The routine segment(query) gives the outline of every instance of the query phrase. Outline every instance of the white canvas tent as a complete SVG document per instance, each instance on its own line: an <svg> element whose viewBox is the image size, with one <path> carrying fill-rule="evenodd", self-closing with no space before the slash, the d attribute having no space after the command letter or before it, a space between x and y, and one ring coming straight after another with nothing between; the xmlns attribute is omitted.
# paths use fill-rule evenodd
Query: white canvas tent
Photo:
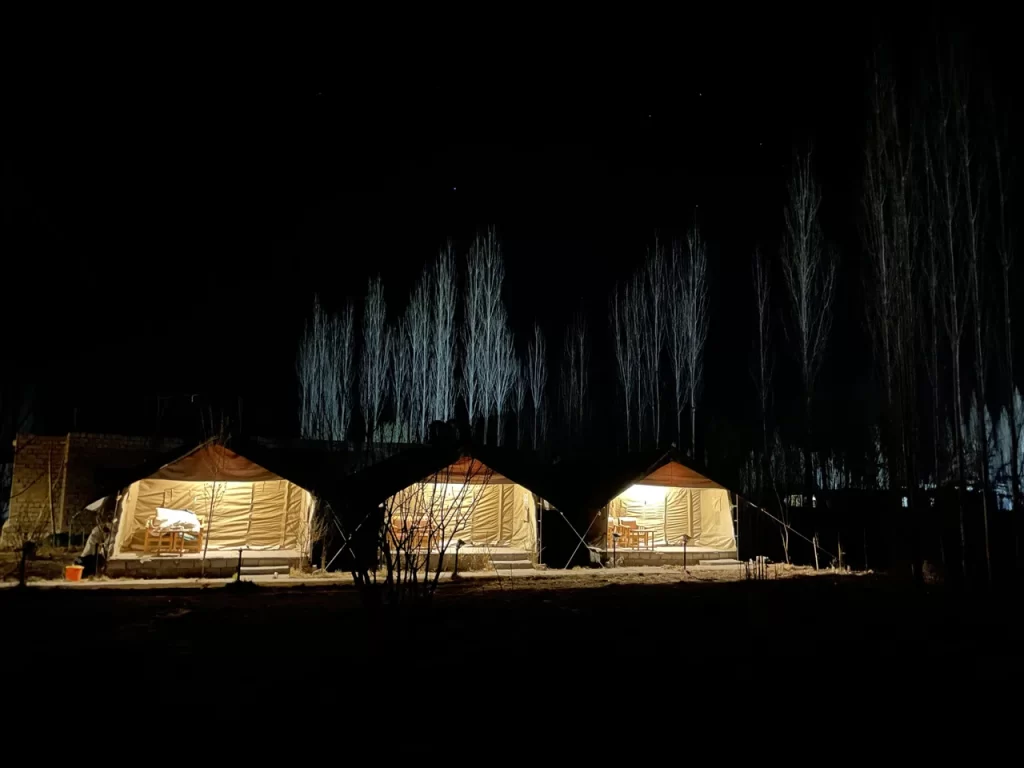
<svg viewBox="0 0 1024 768"><path fill-rule="evenodd" d="M681 546L685 535L691 547L733 552L736 548L729 491L702 475L676 461L669 461L615 497L608 505L609 524L614 525L623 521L633 521L639 529L651 531L653 546Z"/></svg>
<svg viewBox="0 0 1024 768"><path fill-rule="evenodd" d="M480 547L510 547L535 553L537 534L537 514L533 494L524 487L495 472L477 459L463 458L433 475L409 486L390 497L386 503L392 517L392 524L422 523L449 544L460 539L467 545Z"/></svg>
<svg viewBox="0 0 1024 768"><path fill-rule="evenodd" d="M131 483L120 492L115 515L116 527L113 555L143 550L146 529L157 516L157 509L191 512L198 518L210 549L295 550L308 554L308 529L313 500L307 491L217 443L207 443L188 454Z"/></svg>

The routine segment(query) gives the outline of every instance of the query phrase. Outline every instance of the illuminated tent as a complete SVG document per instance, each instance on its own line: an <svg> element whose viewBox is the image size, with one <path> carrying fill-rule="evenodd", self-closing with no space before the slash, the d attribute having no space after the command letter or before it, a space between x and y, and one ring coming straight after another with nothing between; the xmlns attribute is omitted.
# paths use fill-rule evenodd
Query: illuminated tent
<svg viewBox="0 0 1024 768"><path fill-rule="evenodd" d="M617 457L588 456L530 469L528 485L552 512L543 512L543 546L545 551L557 547L559 559L578 552L580 538L593 548L604 549L608 542L608 526L622 523L624 518L651 533L652 546L681 546L685 534L689 547L726 552L736 551L730 492L691 466L673 451L661 451L639 452Z"/></svg>
<svg viewBox="0 0 1024 768"><path fill-rule="evenodd" d="M486 547L512 547L532 552L536 550L537 522L535 501L531 492L475 458L462 457L402 488L385 502L391 514L392 524L423 521L429 529L437 532L447 543L462 539L468 545Z"/></svg>
<svg viewBox="0 0 1024 768"><path fill-rule="evenodd" d="M141 551L144 547L147 526L158 517L158 509L181 516L187 512L197 518L208 541L208 549L308 550L308 527L314 499L308 491L219 443L209 442L172 461L122 480L116 495L114 555L122 552Z"/></svg>
<svg viewBox="0 0 1024 768"><path fill-rule="evenodd" d="M651 531L654 546L681 546L686 536L690 546L730 552L736 548L729 491L708 478L675 460L668 460L656 469L640 478L608 502L608 516L610 524L627 519L636 522L639 528Z"/></svg>

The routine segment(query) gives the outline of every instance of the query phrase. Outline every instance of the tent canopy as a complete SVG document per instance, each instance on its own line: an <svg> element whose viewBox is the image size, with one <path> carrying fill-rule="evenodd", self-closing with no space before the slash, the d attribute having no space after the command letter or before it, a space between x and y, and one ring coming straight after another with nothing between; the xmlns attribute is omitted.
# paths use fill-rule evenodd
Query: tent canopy
<svg viewBox="0 0 1024 768"><path fill-rule="evenodd" d="M306 490L217 442L207 442L173 461L146 470L147 474L136 478L122 489L118 511L118 522L114 552L143 549L147 527L161 508L191 512L202 521L203 534L212 549L235 548L266 549L307 549L309 517L313 499Z"/></svg>
<svg viewBox="0 0 1024 768"><path fill-rule="evenodd" d="M445 544L461 539L474 546L510 546L532 551L536 549L536 507L532 493L473 457L463 456L448 465L435 470L391 496L387 502L392 526L425 525L442 537Z"/></svg>

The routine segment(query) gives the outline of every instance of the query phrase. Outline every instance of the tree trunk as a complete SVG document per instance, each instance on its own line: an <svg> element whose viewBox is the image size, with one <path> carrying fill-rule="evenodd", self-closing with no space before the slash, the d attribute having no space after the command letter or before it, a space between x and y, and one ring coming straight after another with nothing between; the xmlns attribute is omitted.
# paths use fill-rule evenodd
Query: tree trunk
<svg viewBox="0 0 1024 768"><path fill-rule="evenodd" d="M953 410L954 420L953 428L957 470L957 487L961 558L961 575L966 580L968 573L965 528L965 501L964 472L965 456L961 430L963 421L962 395L960 382L959 341L954 339L951 345L951 349L953 360L953 392L954 406ZM952 327L956 328L956 318L954 318Z"/></svg>
<svg viewBox="0 0 1024 768"><path fill-rule="evenodd" d="M976 334L976 364L978 375L978 386L979 390L975 408L978 421L978 434L979 448L977 460L979 465L978 470L981 483L981 500L987 583L991 585L992 579L992 569L987 502L987 492L989 488L988 465L988 452L987 435L985 427L985 382L981 346L981 335L980 328L976 322L975 326Z"/></svg>
<svg viewBox="0 0 1024 768"><path fill-rule="evenodd" d="M1009 286L1010 276L1008 267L1004 267L1003 276L1004 318L1005 328L1005 344L1007 360L1007 375L1009 387L1009 419L1012 436L1011 443L1011 513L1013 521L1014 539L1014 557L1015 569L1020 570L1020 549L1021 529L1019 512L1020 494L1019 450L1016 405L1016 394L1014 376L1012 328L1012 319Z"/></svg>
<svg viewBox="0 0 1024 768"><path fill-rule="evenodd" d="M691 421L691 458L696 459L697 456L696 451L696 417L695 398L691 393L690 413Z"/></svg>
<svg viewBox="0 0 1024 768"><path fill-rule="evenodd" d="M813 438L812 415L812 394L806 390L805 399L805 412L806 428L804 454L805 454L804 469L805 505L807 509L813 510L813 493L814 483L812 462Z"/></svg>

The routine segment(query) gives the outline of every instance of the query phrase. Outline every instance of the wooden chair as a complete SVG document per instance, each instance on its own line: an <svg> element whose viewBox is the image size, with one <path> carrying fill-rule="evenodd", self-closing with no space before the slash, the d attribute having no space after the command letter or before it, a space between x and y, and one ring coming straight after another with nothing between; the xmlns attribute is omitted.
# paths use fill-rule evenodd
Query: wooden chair
<svg viewBox="0 0 1024 768"><path fill-rule="evenodd" d="M620 541L621 546L628 548L639 548L639 535L638 524L636 520L626 519L620 519L620 532L621 536Z"/></svg>

